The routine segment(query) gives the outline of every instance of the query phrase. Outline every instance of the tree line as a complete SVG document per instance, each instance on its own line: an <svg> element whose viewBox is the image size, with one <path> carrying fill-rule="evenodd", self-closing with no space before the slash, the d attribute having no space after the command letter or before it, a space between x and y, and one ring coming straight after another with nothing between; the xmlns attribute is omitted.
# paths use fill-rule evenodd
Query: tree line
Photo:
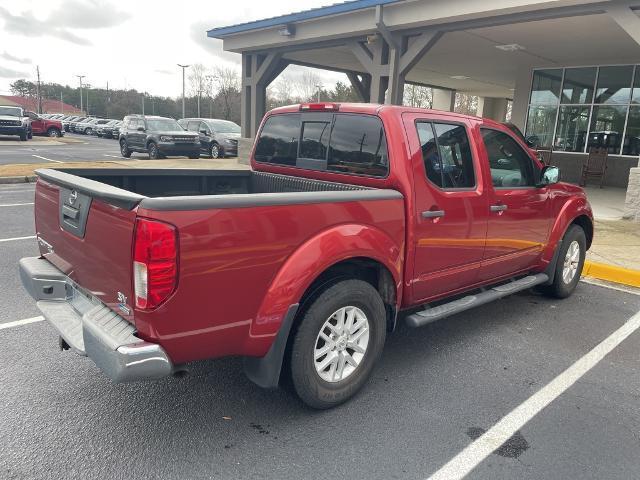
<svg viewBox="0 0 640 480"><path fill-rule="evenodd" d="M122 118L126 115L142 113L177 118L182 118L182 96L170 97L153 95L133 89L118 89L98 88L88 85L82 88L83 99L81 103L79 87L44 82L40 86L41 99L57 100L83 109L90 115L106 118ZM194 64L189 68L185 96L185 117L220 118L240 123L241 95L240 72L234 68L218 66L211 69L202 64ZM285 71L267 88L267 109L285 105L319 100L333 102L360 102L355 90L349 83L338 81L331 87L324 87L318 74L311 70L293 73ZM404 105L429 109L432 105L433 91L429 87L406 84L404 95ZM10 89L14 95L36 99L38 94L36 82L20 78L11 84ZM456 96L456 112L474 114L477 107L477 97L458 92Z"/></svg>

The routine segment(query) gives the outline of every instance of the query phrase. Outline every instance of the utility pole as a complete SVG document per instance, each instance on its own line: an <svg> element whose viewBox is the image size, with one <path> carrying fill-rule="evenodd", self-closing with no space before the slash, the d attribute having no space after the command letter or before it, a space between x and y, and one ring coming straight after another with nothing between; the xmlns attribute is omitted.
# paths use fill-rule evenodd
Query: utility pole
<svg viewBox="0 0 640 480"><path fill-rule="evenodd" d="M142 96L142 114L144 117L145 113L145 94L143 91Z"/></svg>
<svg viewBox="0 0 640 480"><path fill-rule="evenodd" d="M75 76L79 79L80 87L80 110L83 111L83 98L82 83L82 79L85 78L85 75L77 75Z"/></svg>
<svg viewBox="0 0 640 480"><path fill-rule="evenodd" d="M60 94L61 114L65 115L64 114L64 110L63 95L62 91L61 90Z"/></svg>
<svg viewBox="0 0 640 480"><path fill-rule="evenodd" d="M210 103L209 118L213 118L213 88L214 76L212 75L207 75L206 77L207 83L208 95L210 99Z"/></svg>
<svg viewBox="0 0 640 480"><path fill-rule="evenodd" d="M105 117L108 118L109 118L109 106L110 102L109 85L107 80L106 85L106 92L105 113Z"/></svg>
<svg viewBox="0 0 640 480"><path fill-rule="evenodd" d="M187 65L177 64L181 69L182 67L182 118L186 117L185 112L185 69L189 67L191 65Z"/></svg>
<svg viewBox="0 0 640 480"><path fill-rule="evenodd" d="M317 102L320 103L320 99L322 84L318 84L316 85L315 85L317 89Z"/></svg>
<svg viewBox="0 0 640 480"><path fill-rule="evenodd" d="M86 90L86 115L88 116L90 115L89 110L89 93L91 86L90 84L85 84Z"/></svg>
<svg viewBox="0 0 640 480"><path fill-rule="evenodd" d="M37 73L37 113L40 114L42 113L41 89L39 66L36 67Z"/></svg>

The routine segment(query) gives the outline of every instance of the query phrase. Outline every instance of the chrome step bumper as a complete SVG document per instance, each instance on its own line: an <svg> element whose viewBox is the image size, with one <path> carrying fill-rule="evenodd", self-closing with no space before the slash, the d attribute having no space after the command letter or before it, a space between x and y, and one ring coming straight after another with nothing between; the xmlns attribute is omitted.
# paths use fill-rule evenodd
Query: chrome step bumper
<svg viewBox="0 0 640 480"><path fill-rule="evenodd" d="M135 336L135 327L97 299L80 292L72 281L44 258L30 257L21 259L19 263L21 280L25 288L36 301L38 307L47 321L56 329L64 340L76 353L90 357L103 372L116 383L163 378L173 372L173 366L171 361L161 346L147 342Z"/></svg>

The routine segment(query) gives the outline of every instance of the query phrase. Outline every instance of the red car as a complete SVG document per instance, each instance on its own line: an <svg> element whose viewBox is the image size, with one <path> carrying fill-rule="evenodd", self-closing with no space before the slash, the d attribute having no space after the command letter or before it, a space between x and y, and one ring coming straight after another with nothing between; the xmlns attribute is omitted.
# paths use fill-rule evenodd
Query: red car
<svg viewBox="0 0 640 480"><path fill-rule="evenodd" d="M328 408L347 400L364 385L381 353L386 337L401 319L413 328L534 286L561 299L575 290L593 234L592 211L581 188L559 181L557 167L543 167L518 136L499 123L458 114L402 107L353 104L308 104L274 109L263 120L251 157L252 170L103 169L39 170L35 199L36 230L41 256L20 260L21 280L60 335L62 347L90 357L113 381L152 379L183 372L188 361L243 355L247 376L262 387L275 387L287 375L300 398L314 408Z"/></svg>
<svg viewBox="0 0 640 480"><path fill-rule="evenodd" d="M45 135L51 137L62 137L64 134L64 130L61 121L42 118L34 112L24 112L31 118L31 135Z"/></svg>

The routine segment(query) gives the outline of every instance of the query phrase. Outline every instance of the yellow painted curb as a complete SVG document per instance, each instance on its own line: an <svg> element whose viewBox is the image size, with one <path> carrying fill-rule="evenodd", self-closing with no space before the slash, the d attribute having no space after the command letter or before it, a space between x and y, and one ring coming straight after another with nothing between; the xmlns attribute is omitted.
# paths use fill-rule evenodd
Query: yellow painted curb
<svg viewBox="0 0 640 480"><path fill-rule="evenodd" d="M589 277L635 287L640 287L640 271L604 264L588 261L585 262L582 274Z"/></svg>

